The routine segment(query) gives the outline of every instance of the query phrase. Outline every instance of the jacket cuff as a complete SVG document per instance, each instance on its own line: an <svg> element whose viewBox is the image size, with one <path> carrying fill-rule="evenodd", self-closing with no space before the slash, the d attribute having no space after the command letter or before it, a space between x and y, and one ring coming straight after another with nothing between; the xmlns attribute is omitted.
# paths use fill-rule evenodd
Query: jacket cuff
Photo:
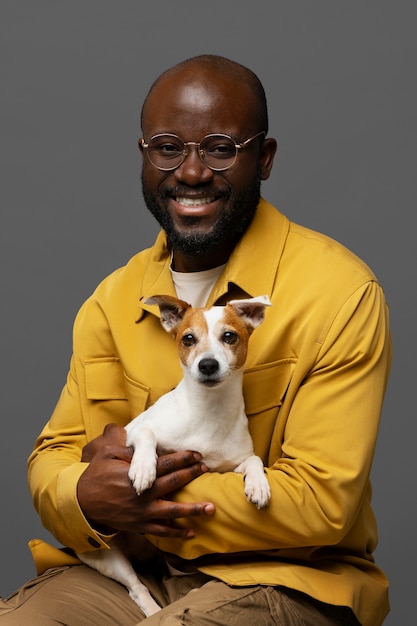
<svg viewBox="0 0 417 626"><path fill-rule="evenodd" d="M60 512L60 517L61 523L59 524L60 532L56 534L57 539L67 546L79 553L86 552L102 548L109 548L109 542L117 533L106 535L95 530L90 524L84 515L79 504L77 497L77 487L78 481L89 464L79 462L71 465L62 470L59 476L57 487L57 508Z"/></svg>

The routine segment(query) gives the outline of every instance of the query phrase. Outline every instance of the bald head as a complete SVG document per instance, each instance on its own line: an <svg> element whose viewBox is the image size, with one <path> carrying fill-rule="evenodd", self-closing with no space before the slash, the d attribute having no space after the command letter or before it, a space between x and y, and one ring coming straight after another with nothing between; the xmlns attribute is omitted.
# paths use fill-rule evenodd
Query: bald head
<svg viewBox="0 0 417 626"><path fill-rule="evenodd" d="M172 85L172 81L184 85L198 82L213 90L214 94L225 81L230 81L237 85L250 90L252 97L242 102L240 106L246 106L252 109L249 113L253 115L255 126L260 130L268 131L268 118L266 98L262 84L254 72L242 65L227 58L215 55L200 55L186 60L168 69L157 78L151 87L142 107L142 115L141 119L143 128L147 105L154 90L163 84ZM236 98L239 98L239 88L236 93Z"/></svg>

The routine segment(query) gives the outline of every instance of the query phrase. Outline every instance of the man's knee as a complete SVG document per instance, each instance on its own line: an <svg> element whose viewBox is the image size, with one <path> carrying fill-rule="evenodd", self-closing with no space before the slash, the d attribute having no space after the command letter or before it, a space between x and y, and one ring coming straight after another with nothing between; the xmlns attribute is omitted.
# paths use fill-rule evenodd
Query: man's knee
<svg viewBox="0 0 417 626"><path fill-rule="evenodd" d="M194 626L222 626L229 623L237 623L241 626L251 626L258 623L267 623L271 620L268 601L265 595L265 588L257 586L249 587L231 587L219 580L211 580L201 587L193 589L183 597L169 605L146 620L147 626L177 626L187 624Z"/></svg>
<svg viewBox="0 0 417 626"><path fill-rule="evenodd" d="M147 626L183 626L188 624L194 626L220 626L237 623L241 626L250 626L261 623L281 623L287 626L298 626L302 623L308 626L339 626L343 624L351 626L359 626L351 610L346 607L333 606L319 602L304 594L285 588L261 586L243 587L231 587L219 581L212 580L198 589L193 590L179 600L174 602L146 620Z"/></svg>
<svg viewBox="0 0 417 626"><path fill-rule="evenodd" d="M84 626L88 624L100 624L100 626L113 626L117 624L124 626L130 626L143 620L144 616L136 605L130 598L126 589L118 583L83 565L50 569L44 574L30 581L0 605L0 626L57 626Z"/></svg>

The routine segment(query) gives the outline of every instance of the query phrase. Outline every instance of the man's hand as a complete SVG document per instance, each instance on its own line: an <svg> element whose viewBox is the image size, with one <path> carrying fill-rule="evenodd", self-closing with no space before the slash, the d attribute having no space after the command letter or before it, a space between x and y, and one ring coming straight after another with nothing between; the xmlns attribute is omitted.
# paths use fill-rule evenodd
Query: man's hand
<svg viewBox="0 0 417 626"><path fill-rule="evenodd" d="M169 500L169 495L206 471L207 467L201 463L201 455L191 451L183 451L159 457L157 465L157 478L152 487L138 497L127 474L133 449L126 447L126 434L125 429L114 424L108 424L102 435L85 445L81 461L90 463L79 479L77 493L80 506L89 523L100 532L108 534L121 530L164 536L188 538L194 535L192 529L175 526L174 519L206 514L211 515L214 511L214 504L209 502L176 503Z"/></svg>

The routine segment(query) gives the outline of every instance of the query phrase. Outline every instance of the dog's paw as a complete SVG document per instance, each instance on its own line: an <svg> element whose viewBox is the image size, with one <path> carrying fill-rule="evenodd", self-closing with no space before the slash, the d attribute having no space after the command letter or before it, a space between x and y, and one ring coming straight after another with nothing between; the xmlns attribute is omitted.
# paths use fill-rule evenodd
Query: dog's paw
<svg viewBox="0 0 417 626"><path fill-rule="evenodd" d="M152 486L156 478L156 459L139 459L134 456L132 459L128 474L128 475L137 494L141 495L144 491Z"/></svg>
<svg viewBox="0 0 417 626"><path fill-rule="evenodd" d="M234 471L243 474L244 478L244 490L247 500L255 504L258 509L266 507L269 503L271 495L269 483L265 474L262 460L257 455L251 455L236 467Z"/></svg>
<svg viewBox="0 0 417 626"><path fill-rule="evenodd" d="M269 503L271 495L269 484L265 476L257 477L252 477L247 475L245 478L245 494L248 501L256 505L257 509L265 508Z"/></svg>

